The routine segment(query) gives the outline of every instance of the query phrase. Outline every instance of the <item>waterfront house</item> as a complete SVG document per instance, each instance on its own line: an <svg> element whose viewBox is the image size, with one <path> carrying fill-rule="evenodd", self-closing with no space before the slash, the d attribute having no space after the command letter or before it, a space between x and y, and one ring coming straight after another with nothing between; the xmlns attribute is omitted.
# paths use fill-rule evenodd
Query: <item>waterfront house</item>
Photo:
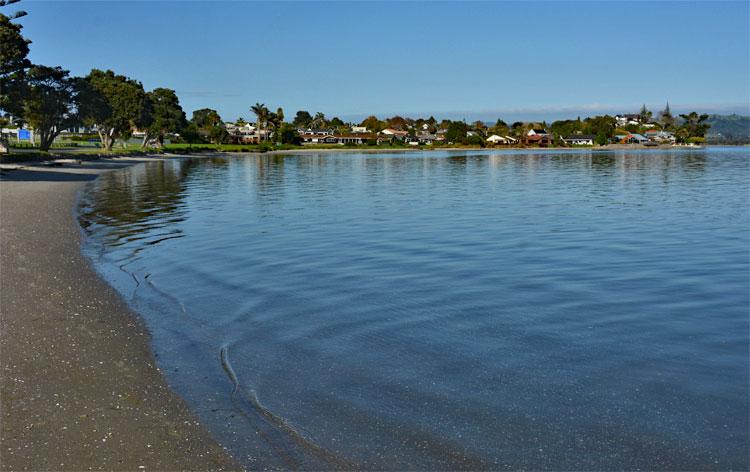
<svg viewBox="0 0 750 472"><path fill-rule="evenodd" d="M331 134L323 134L307 133L305 132L300 134L302 144L337 144L338 142L336 138Z"/></svg>
<svg viewBox="0 0 750 472"><path fill-rule="evenodd" d="M616 115L615 118L618 127L623 127L629 125L640 125L641 123L640 115L636 114L624 114L620 115Z"/></svg>
<svg viewBox="0 0 750 472"><path fill-rule="evenodd" d="M626 135L616 135L615 140L620 144L644 144L650 141L649 139L642 135L637 133L630 133Z"/></svg>
<svg viewBox="0 0 750 472"><path fill-rule="evenodd" d="M409 133L406 131L397 130L392 128L386 128L380 132L380 134L391 137L395 137L402 140L406 138L407 137Z"/></svg>
<svg viewBox="0 0 750 472"><path fill-rule="evenodd" d="M579 134L575 135L565 136L562 139L566 144L578 146L593 146L595 141L596 137L595 135L590 135Z"/></svg>
<svg viewBox="0 0 750 472"><path fill-rule="evenodd" d="M494 134L485 140L494 145L509 145L517 143L517 140L509 136L502 136Z"/></svg>
<svg viewBox="0 0 750 472"><path fill-rule="evenodd" d="M554 143L553 137L547 130L541 129L531 129L523 136L522 140L522 144L529 146L533 146L546 147L550 146Z"/></svg>
<svg viewBox="0 0 750 472"><path fill-rule="evenodd" d="M672 133L660 130L647 130L644 134L649 141L661 144L673 144L676 142L676 138Z"/></svg>
<svg viewBox="0 0 750 472"><path fill-rule="evenodd" d="M416 134L416 141L420 144L430 145L434 143L434 142L438 140L438 136L436 134L432 134L428 132L421 132Z"/></svg>
<svg viewBox="0 0 750 472"><path fill-rule="evenodd" d="M368 141L376 139L376 135L369 133L333 134L317 134L305 133L300 136L302 144L340 144L338 145L353 144L360 145L367 144Z"/></svg>
<svg viewBox="0 0 750 472"><path fill-rule="evenodd" d="M377 140L378 144L390 142L394 139L402 141L406 141L408 137L409 133L405 131L397 130L390 128L386 128L377 134Z"/></svg>
<svg viewBox="0 0 750 472"><path fill-rule="evenodd" d="M308 129L299 128L297 130L298 134L303 135L327 136L331 136L335 134L333 129L318 129L306 128Z"/></svg>

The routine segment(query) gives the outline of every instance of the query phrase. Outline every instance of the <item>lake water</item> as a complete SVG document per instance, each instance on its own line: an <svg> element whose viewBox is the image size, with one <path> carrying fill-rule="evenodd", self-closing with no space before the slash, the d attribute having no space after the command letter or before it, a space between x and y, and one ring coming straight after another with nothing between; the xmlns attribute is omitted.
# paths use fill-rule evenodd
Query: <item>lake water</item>
<svg viewBox="0 0 750 472"><path fill-rule="evenodd" d="M728 469L749 469L750 153L746 147L688 151L444 152L374 154L336 153L162 160L100 177L84 198L80 218L88 236L85 250L100 271L143 316L153 335L154 349L168 380L219 440L248 467L299 469Z"/></svg>

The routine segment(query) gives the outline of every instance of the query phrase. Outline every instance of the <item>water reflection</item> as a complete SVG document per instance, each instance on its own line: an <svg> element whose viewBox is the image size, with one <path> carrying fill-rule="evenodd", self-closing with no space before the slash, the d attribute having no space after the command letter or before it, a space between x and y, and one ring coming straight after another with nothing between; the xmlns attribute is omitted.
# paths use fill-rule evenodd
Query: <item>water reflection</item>
<svg viewBox="0 0 750 472"><path fill-rule="evenodd" d="M480 469L745 468L748 433L748 249L748 155L729 151L669 152L485 152L269 155L162 162L100 180L86 213L93 238L117 261L139 260L125 268L143 283L132 298L147 301L156 349L171 381L219 438L241 457L276 454L254 441L258 427L231 403L219 352L230 352L235 374L267 410L320 447L364 469ZM151 284L170 297L167 301L147 291ZM169 308L176 300L184 309L173 315Z"/></svg>

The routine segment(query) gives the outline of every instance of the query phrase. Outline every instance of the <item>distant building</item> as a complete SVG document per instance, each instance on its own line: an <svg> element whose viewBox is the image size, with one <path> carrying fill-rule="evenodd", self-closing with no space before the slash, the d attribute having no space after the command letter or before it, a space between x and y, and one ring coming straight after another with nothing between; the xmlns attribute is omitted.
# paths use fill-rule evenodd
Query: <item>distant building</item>
<svg viewBox="0 0 750 472"><path fill-rule="evenodd" d="M565 143L571 145L576 145L593 146L597 135L587 135L579 134L577 135L566 136L562 138Z"/></svg>
<svg viewBox="0 0 750 472"><path fill-rule="evenodd" d="M406 131L397 130L392 128L386 128L379 133L384 135L396 137L402 139L403 139L410 134Z"/></svg>
<svg viewBox="0 0 750 472"><path fill-rule="evenodd" d="M675 136L669 132L658 130L650 130L644 133L644 134L649 141L661 144L675 144L676 140Z"/></svg>
<svg viewBox="0 0 750 472"><path fill-rule="evenodd" d="M487 142L496 145L508 145L517 143L517 140L509 136L492 135L486 139Z"/></svg>
<svg viewBox="0 0 750 472"><path fill-rule="evenodd" d="M352 133L368 133L368 130L366 126L353 126L352 129Z"/></svg>
<svg viewBox="0 0 750 472"><path fill-rule="evenodd" d="M629 125L641 125L641 120L640 115L636 114L624 114L620 115L616 115L615 118L618 127L621 127Z"/></svg>
<svg viewBox="0 0 750 472"><path fill-rule="evenodd" d="M301 138L302 144L340 144L338 145L352 144L361 145L366 143L371 140L375 140L376 136L370 133L342 134L318 134L302 133Z"/></svg>
<svg viewBox="0 0 750 472"><path fill-rule="evenodd" d="M543 129L530 129L527 133L522 139L522 143L528 146L532 146L547 147L553 145L553 137L547 130Z"/></svg>
<svg viewBox="0 0 750 472"><path fill-rule="evenodd" d="M304 129L301 128L297 130L300 135L308 135L327 136L331 136L335 134L333 129L314 129L310 128Z"/></svg>
<svg viewBox="0 0 750 472"><path fill-rule="evenodd" d="M649 139L642 135L637 133L630 133L626 135L616 135L615 138L616 141L621 144L644 144L650 141Z"/></svg>
<svg viewBox="0 0 750 472"><path fill-rule="evenodd" d="M438 136L436 134L432 134L427 132L421 132L416 134L416 141L420 144L432 145L434 142L438 140Z"/></svg>

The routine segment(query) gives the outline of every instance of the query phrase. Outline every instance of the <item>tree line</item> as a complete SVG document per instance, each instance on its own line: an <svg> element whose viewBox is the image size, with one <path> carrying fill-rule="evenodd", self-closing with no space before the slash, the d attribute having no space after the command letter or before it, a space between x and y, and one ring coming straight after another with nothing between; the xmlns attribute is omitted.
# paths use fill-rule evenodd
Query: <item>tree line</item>
<svg viewBox="0 0 750 472"><path fill-rule="evenodd" d="M0 111L4 112L0 120L0 125L7 125L12 115L15 125L26 124L38 133L40 150L47 151L61 131L72 127L81 126L96 129L103 147L107 150L111 150L116 140L129 138L135 128L144 132L143 145L153 138L161 144L166 134L176 132L186 126L185 114L173 89L162 88L146 91L140 82L109 70L105 71L94 69L84 77L75 77L60 66L51 66L32 64L28 57L30 41L22 35L22 26L13 20L26 16L24 11L18 11L9 15L0 12ZM16 3L20 0L0 0L0 7L6 7Z"/></svg>
<svg viewBox="0 0 750 472"><path fill-rule="evenodd" d="M209 108L194 111L189 121L174 90L162 88L146 91L141 82L109 70L92 69L85 77L75 77L62 67L33 64L28 59L30 41L22 35L22 26L15 21L27 14L22 11L6 14L1 10L21 0L0 0L0 126L7 125L12 115L15 125L26 124L38 133L40 149L46 151L63 130L78 126L96 130L103 148L110 152L116 140L128 140L136 129L143 133L142 147L146 147L150 141L161 147L167 135L189 143L226 143L238 138L230 135L217 111ZM515 122L509 125L501 119L489 126L479 120L472 123L456 120L438 120L433 117L412 119L398 116L383 119L370 115L358 124L373 134L388 128L403 131L412 137L419 133L443 133L446 141L455 144L484 145L484 139L493 134L520 138L533 128L548 129L559 140L560 136L580 134L595 135L597 144L606 144L618 133L643 132L645 123L653 123L663 130L673 132L678 140L685 142L695 138L701 139L708 128L707 116L694 112L673 117L668 104L654 122L653 113L644 105L638 114L640 124L618 128L616 118L607 115L548 123ZM298 111L291 122L287 122L282 107L272 111L263 103L257 103L248 109L256 116L255 125L258 141L271 141L282 144L299 144L300 138L296 129L323 128L348 134L353 126L337 117L329 119L321 112ZM241 117L235 125L247 124Z"/></svg>

